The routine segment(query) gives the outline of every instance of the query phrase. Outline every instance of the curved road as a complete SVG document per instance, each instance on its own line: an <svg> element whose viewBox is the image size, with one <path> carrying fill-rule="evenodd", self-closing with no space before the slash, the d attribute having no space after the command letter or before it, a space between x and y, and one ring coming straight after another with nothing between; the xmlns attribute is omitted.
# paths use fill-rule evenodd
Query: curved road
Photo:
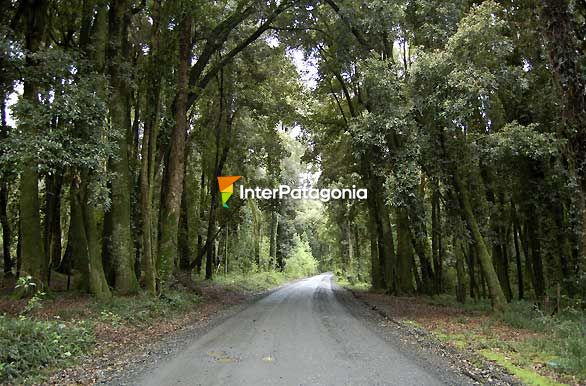
<svg viewBox="0 0 586 386"><path fill-rule="evenodd" d="M263 298L220 324L198 339L175 357L163 363L137 381L136 385L265 385L269 386L286 385L444 385L431 369L426 369L419 362L403 354L349 312L347 308L337 300L332 288L333 278L331 274L323 274L288 285ZM447 384L461 384L461 380Z"/></svg>

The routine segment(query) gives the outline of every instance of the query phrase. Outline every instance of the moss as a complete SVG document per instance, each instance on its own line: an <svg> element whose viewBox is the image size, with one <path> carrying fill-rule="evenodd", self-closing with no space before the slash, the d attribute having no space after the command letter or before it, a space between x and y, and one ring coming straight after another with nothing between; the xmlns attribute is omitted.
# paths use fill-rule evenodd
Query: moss
<svg viewBox="0 0 586 386"><path fill-rule="evenodd" d="M559 383L554 381L549 378L540 375L531 370L517 366L508 357L501 353L500 353L485 349L478 352L487 359L495 362L506 369L510 373L523 382L524 384L538 386L563 386L566 384Z"/></svg>

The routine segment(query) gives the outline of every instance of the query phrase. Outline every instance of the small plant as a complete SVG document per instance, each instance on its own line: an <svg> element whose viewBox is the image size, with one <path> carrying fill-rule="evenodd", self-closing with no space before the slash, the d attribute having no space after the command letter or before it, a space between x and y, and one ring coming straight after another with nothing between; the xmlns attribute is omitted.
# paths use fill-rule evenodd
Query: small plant
<svg viewBox="0 0 586 386"><path fill-rule="evenodd" d="M29 314L33 312L34 310L42 308L42 302L47 294L44 292L35 292L33 296L29 299L22 313L23 314Z"/></svg>
<svg viewBox="0 0 586 386"><path fill-rule="evenodd" d="M113 311L107 311L105 310L100 312L100 321L107 323L115 327L117 327L121 326L123 322L123 318L117 314L112 312Z"/></svg>
<svg viewBox="0 0 586 386"><path fill-rule="evenodd" d="M16 292L21 296L26 296L31 294L36 291L37 287L37 285L34 281L33 277L29 275L25 276L23 276L19 277L16 283L15 288Z"/></svg>

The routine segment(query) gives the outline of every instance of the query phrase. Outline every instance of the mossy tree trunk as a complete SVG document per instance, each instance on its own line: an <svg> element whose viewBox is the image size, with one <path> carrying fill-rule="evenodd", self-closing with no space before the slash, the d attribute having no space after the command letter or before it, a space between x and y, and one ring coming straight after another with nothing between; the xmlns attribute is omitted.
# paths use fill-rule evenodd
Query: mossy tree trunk
<svg viewBox="0 0 586 386"><path fill-rule="evenodd" d="M179 65L177 73L177 91L175 99L175 123L171 137L170 147L164 172L159 223L159 265L158 263L160 280L168 280L175 270L178 259L178 237L181 206L181 199L183 192L183 186L185 163L185 148L188 126L187 117L188 107L187 103L189 82L189 68L191 59L192 41L192 16L184 13L179 24Z"/></svg>
<svg viewBox="0 0 586 386"><path fill-rule="evenodd" d="M397 294L406 295L415 293L415 289L413 285L413 258L414 258L409 225L409 220L408 213L406 208L397 208L396 213L397 223L396 227L397 235Z"/></svg>
<svg viewBox="0 0 586 386"><path fill-rule="evenodd" d="M460 176L456 172L453 177L454 181L454 187L458 194L462 211L462 215L469 227L476 251L476 255L480 264L482 274L486 282L493 310L496 312L503 312L507 307L507 302L494 267L492 263L492 259L473 210L468 190Z"/></svg>
<svg viewBox="0 0 586 386"><path fill-rule="evenodd" d="M63 178L63 172L57 169L56 173L46 176L45 181L44 236L44 248L46 255L46 259L50 269L60 263L62 250L61 237L61 197Z"/></svg>
<svg viewBox="0 0 586 386"><path fill-rule="evenodd" d="M160 49L160 1L154 0L152 7L152 28L151 47L149 60L150 80L147 86L143 134L141 152L141 159L139 183L139 192L141 227L141 261L144 285L151 295L156 295L158 290L157 285L157 271L153 235L153 188L155 184L157 143L160 121L161 90Z"/></svg>
<svg viewBox="0 0 586 386"><path fill-rule="evenodd" d="M108 71L110 78L110 119L113 130L118 133L117 146L117 158L110 161L110 168L114 174L111 185L112 204L110 210L111 222L110 251L115 273L115 288L121 294L132 294L137 292L139 287L134 268L134 257L131 224L131 204L129 150L131 131L128 75L124 72L128 49L128 27L130 16L130 2L126 0L115 0L110 3L109 21Z"/></svg>
<svg viewBox="0 0 586 386"><path fill-rule="evenodd" d="M0 178L0 224L2 228L3 256L3 271L6 276L12 274L12 267L13 265L11 255L11 229L7 214L8 196L9 191L8 187L8 183L5 176L3 174Z"/></svg>
<svg viewBox="0 0 586 386"><path fill-rule="evenodd" d="M206 193L207 191L205 185L205 172L203 166L204 161L202 156L202 170L200 179L199 202L198 212L197 239L197 257L195 263L196 270L197 274L200 274L202 265L203 257L202 249L203 247L203 234L201 230L205 221L205 215Z"/></svg>
<svg viewBox="0 0 586 386"><path fill-rule="evenodd" d="M269 245L269 255L270 265L279 269L283 268L279 266L277 259L277 251L279 220L279 214L276 207L271 210L271 217L269 229L269 238L270 236Z"/></svg>
<svg viewBox="0 0 586 386"><path fill-rule="evenodd" d="M39 176L36 161L30 157L24 161L23 168L20 178L20 235L21 239L20 248L20 254L21 272L30 275L40 284L39 288L47 283L48 275L48 263L45 256L40 217L39 186ZM45 35L48 2L44 0L28 1L25 9L26 35L26 48L28 53L35 54L40 48ZM25 79L24 84L23 98L33 105L38 104L38 85L35 79ZM21 125L33 141L38 132L39 128L32 125ZM36 64L33 58L27 54L26 65L32 72Z"/></svg>
<svg viewBox="0 0 586 386"><path fill-rule="evenodd" d="M69 244L70 252L76 259L76 263L82 273L82 279L80 283L83 289L95 295L98 300L103 301L110 299L112 295L105 277L101 253L99 246L99 235L94 206L90 201L87 182L89 179L88 172L84 171L81 175L74 176L70 190L71 212L70 234Z"/></svg>

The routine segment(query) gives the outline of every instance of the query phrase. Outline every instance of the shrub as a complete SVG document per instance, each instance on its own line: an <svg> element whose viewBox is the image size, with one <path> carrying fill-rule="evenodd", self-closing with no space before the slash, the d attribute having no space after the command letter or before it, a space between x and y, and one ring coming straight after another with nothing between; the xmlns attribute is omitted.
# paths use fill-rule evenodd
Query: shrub
<svg viewBox="0 0 586 386"><path fill-rule="evenodd" d="M2 382L18 380L24 374L31 376L40 376L46 368L66 363L70 361L75 357L89 351L94 342L94 336L92 330L82 322L72 325L67 325L56 322L35 321L25 317L15 319L0 315L0 381Z"/></svg>

